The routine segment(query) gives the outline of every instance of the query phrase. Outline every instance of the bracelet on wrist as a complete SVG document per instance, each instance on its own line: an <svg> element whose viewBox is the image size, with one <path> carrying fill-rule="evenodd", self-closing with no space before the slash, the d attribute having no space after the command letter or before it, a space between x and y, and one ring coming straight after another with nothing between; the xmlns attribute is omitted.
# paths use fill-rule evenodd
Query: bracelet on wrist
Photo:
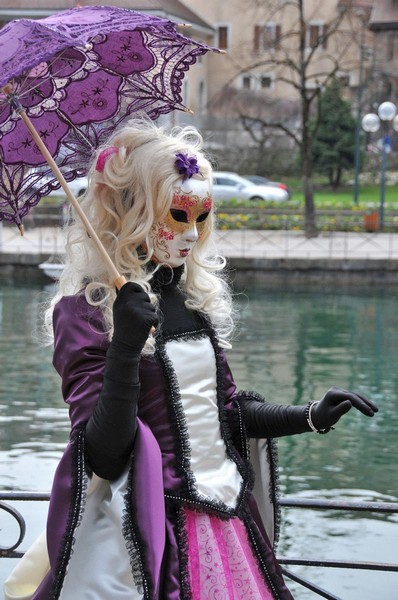
<svg viewBox="0 0 398 600"><path fill-rule="evenodd" d="M318 402L320 401L311 401L306 405L305 412L305 416L308 424L312 431L317 433L320 434L325 434L334 429L334 427L330 427L322 429L317 429L314 425L312 419L312 411L313 407L320 403Z"/></svg>

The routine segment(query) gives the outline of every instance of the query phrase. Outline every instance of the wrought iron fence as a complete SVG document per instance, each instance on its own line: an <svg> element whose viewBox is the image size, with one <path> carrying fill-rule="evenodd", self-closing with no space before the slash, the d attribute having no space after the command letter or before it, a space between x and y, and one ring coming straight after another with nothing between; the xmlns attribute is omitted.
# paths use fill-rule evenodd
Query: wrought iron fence
<svg viewBox="0 0 398 600"><path fill-rule="evenodd" d="M282 570L285 576L315 593L320 597L330 600L342 600L341 598L323 589L317 585L287 569L286 566L297 566L350 569L376 571L393 572L398 572L398 563L387 563L356 561L304 558L298 558L279 556L278 561L282 566ZM390 513L398 513L398 503L390 502L366 502L346 501L324 500L313 500L294 498L281 498L279 502L283 509L293 508L304 509L333 510L352 512L369 512L381 514Z"/></svg>
<svg viewBox="0 0 398 600"><path fill-rule="evenodd" d="M249 229L254 230L303 230L305 226L305 217L302 204L296 207L262 206L247 207L231 206L225 202L217 208L217 220L219 228L223 230ZM365 210L354 206L350 208L339 208L333 209L317 208L316 213L317 228L321 231L341 231L374 232L380 230L379 209ZM70 219L66 202L58 205L37 205L24 219L24 224L27 229L33 229L43 227L58 227L63 225ZM383 227L384 232L398 232L398 209L387 208L384 212Z"/></svg>
<svg viewBox="0 0 398 600"><path fill-rule="evenodd" d="M352 569L391 572L398 572L398 563L386 563L354 561L305 558L297 558L278 556L278 561L281 565L284 575L303 587L328 600L343 600L339 597L291 571L287 566L296 566ZM398 513L398 502L365 502L322 500L314 500L282 497L279 501L280 505L283 510L291 508L326 510L335 510L353 512L392 513ZM10 514L17 522L19 529L16 541L9 546L0 546L0 557L7 558L21 558L24 552L19 549L25 536L26 530L25 520L21 513L8 502L29 501L39 501L44 502L49 500L50 496L49 492L22 492L2 491L0 495L0 509Z"/></svg>

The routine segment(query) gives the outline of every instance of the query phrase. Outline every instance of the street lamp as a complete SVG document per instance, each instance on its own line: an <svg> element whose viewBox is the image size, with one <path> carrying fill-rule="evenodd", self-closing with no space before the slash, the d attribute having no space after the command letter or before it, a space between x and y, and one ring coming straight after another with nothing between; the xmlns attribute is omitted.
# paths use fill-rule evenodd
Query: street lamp
<svg viewBox="0 0 398 600"><path fill-rule="evenodd" d="M364 116L362 120L362 127L366 133L375 133L382 127L382 153L381 168L380 191L380 207L379 211L380 229L383 230L384 222L384 214L385 192L387 164L387 156L391 151L391 137L389 134L389 126L391 122L394 131L398 131L398 123L397 108L394 103L387 101L379 105L377 110L377 114L373 113L369 113Z"/></svg>

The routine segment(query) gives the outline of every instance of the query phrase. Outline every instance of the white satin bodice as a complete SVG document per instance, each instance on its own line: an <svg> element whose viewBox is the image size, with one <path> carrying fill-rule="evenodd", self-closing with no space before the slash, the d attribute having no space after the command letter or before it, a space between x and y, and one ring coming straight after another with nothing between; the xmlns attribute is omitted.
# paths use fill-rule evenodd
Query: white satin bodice
<svg viewBox="0 0 398 600"><path fill-rule="evenodd" d="M215 352L208 336L197 339L181 339L177 341L168 341L165 346L167 355L172 365L178 384L179 396L188 433L190 450L190 468L193 475L198 493L203 497L223 502L229 507L235 507L237 499L242 483L242 478L238 471L236 464L227 457L225 443L221 435L219 413L217 402L217 380Z"/></svg>

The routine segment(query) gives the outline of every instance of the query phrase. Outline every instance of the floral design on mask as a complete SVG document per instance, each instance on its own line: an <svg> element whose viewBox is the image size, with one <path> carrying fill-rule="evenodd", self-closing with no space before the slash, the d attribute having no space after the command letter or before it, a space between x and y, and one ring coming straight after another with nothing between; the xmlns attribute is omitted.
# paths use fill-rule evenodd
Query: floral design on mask
<svg viewBox="0 0 398 600"><path fill-rule="evenodd" d="M205 180L191 179L187 182L180 185L174 189L170 208L165 217L152 225L149 235L153 250L153 259L160 264L166 263L173 268L177 267L185 262L198 241L211 226L211 221L208 217L212 209L212 201L209 182Z"/></svg>
<svg viewBox="0 0 398 600"><path fill-rule="evenodd" d="M192 192L183 190L181 188L177 188L174 194L170 210L165 220L168 229L178 233L184 233L195 226L198 232L199 239L206 227L207 218L212 208L213 203L210 195L203 197L197 195Z"/></svg>
<svg viewBox="0 0 398 600"><path fill-rule="evenodd" d="M154 249L154 253L155 255L160 252L167 261L171 256L169 251L167 242L174 240L175 234L169 230L166 223L161 222L159 223L153 224L151 230Z"/></svg>

